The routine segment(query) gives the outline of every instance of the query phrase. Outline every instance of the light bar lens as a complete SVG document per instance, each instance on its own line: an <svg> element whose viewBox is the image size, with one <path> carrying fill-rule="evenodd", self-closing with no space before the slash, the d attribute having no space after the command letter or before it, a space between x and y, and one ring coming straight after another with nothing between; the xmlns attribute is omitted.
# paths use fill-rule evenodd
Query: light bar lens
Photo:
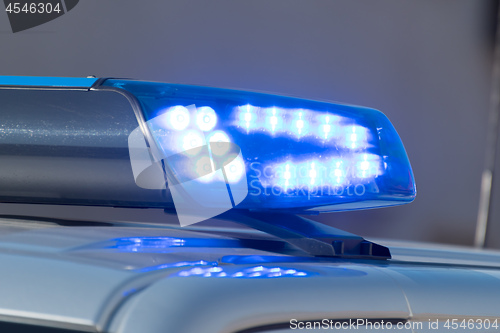
<svg viewBox="0 0 500 333"><path fill-rule="evenodd" d="M164 123L166 127L179 131L186 129L189 125L190 119L189 111L185 107L181 106L175 106L168 109L167 113L168 117L167 116L168 121Z"/></svg>
<svg viewBox="0 0 500 333"><path fill-rule="evenodd" d="M216 124L217 120L217 117L214 110L210 107L202 107L198 108L196 119L198 128L201 130L206 132L212 130Z"/></svg>
<svg viewBox="0 0 500 333"><path fill-rule="evenodd" d="M402 204L413 200L416 193L413 175L406 153L399 137L389 120L379 111L362 107L311 101L263 94L192 86L120 80L108 80L103 84L124 89L133 94L140 101L146 121L167 113L159 128L150 128L153 137L160 150L172 152L173 146L178 152L187 151L201 158L192 166L194 174L204 174L200 180L206 183L221 181L220 177L210 177L209 173L215 166L211 159L218 159L215 164L224 165L226 181L237 182L246 179L249 193L237 208L256 209L283 209L327 211L369 208ZM228 143L235 144L241 148L242 159L231 158L232 152ZM211 153L204 155L201 147L209 143Z"/></svg>

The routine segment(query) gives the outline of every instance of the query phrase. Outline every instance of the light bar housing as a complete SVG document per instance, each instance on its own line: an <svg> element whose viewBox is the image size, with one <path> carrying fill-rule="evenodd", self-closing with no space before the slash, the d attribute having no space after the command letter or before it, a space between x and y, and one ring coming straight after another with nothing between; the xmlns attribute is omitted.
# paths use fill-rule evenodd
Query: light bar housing
<svg viewBox="0 0 500 333"><path fill-rule="evenodd" d="M217 158L224 160L225 155L234 161L230 169L226 168L225 177L227 187L213 189L213 191L226 191L233 182L245 182L249 193L235 204L237 209L306 212L336 211L371 208L403 204L415 200L416 190L412 170L403 145L395 129L384 114L374 109L342 104L321 102L259 93L194 86L126 80L109 79L102 83L103 87L125 91L135 98L143 117L142 131L150 147L156 151L157 159L187 152L192 158L193 164L183 168L196 171L195 155L205 146L211 147L212 168L217 166ZM241 148L241 159L234 158L234 146ZM170 170L177 181L182 182L182 175L177 172ZM210 178L203 175L199 179L210 184ZM228 166L221 161L220 169Z"/></svg>

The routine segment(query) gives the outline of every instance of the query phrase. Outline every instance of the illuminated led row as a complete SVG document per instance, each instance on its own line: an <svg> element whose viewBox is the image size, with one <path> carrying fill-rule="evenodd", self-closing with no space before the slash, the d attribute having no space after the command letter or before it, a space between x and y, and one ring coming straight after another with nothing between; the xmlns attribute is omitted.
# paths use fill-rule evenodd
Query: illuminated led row
<svg viewBox="0 0 500 333"><path fill-rule="evenodd" d="M187 129L191 122L191 116L190 112L187 107L181 106L173 106L168 109L165 114L166 116L166 122L165 126L170 129L181 131ZM197 108L195 114L194 114L196 126L201 130L205 132L212 130L216 126L217 122L217 116L214 110L210 107L205 106Z"/></svg>
<svg viewBox="0 0 500 333"><path fill-rule="evenodd" d="M172 247L180 247L185 245L185 240L183 239L168 237L127 237L123 238L118 238L114 240L116 242L114 246L110 247L120 251L125 252L154 252L154 251Z"/></svg>
<svg viewBox="0 0 500 333"><path fill-rule="evenodd" d="M226 144L217 144L220 143L227 143L231 142L228 136L225 132L221 131L216 131L205 136L201 133L195 130L191 130L179 136L180 145L184 151L189 151L195 148L200 147L206 145L207 141L214 145L211 145L213 154L219 156L225 155L230 147Z"/></svg>
<svg viewBox="0 0 500 333"><path fill-rule="evenodd" d="M272 173L270 173L272 178L270 182L274 185L284 188L294 188L326 186L330 185L335 186L347 185L354 180L365 180L377 177L382 174L381 165L381 160L379 156L374 154L358 154L348 159L333 158L328 161L324 161L320 162L316 160L299 163L287 162L275 166ZM267 184L264 174L262 179L263 183Z"/></svg>
<svg viewBox="0 0 500 333"><path fill-rule="evenodd" d="M230 145L228 145L231 141L228 135L223 131L219 131L219 130L208 133L204 133L198 130L187 130L171 133L162 133L160 132L155 136L163 150L166 156L181 153L186 155L195 156L206 151L202 148L210 144L211 154L218 157L226 155L229 151Z"/></svg>
<svg viewBox="0 0 500 333"><path fill-rule="evenodd" d="M346 125L346 120L339 116L301 109L287 110L275 107L269 108L261 108L248 105L238 107L238 126L243 129L248 133L254 131L264 131L274 135L278 135L287 134L299 138L307 136L315 136L323 141L328 140L336 140L339 145L354 149L366 146L369 136L369 130L363 126L355 125Z"/></svg>
<svg viewBox="0 0 500 333"><path fill-rule="evenodd" d="M304 277L309 275L308 273L294 269L290 269L278 267L271 267L269 268L260 266L234 271L235 270L226 270L221 267L210 267L206 268L202 267L196 267L186 270L181 271L176 275L184 277L194 276L205 277L228 278L268 278L291 277Z"/></svg>
<svg viewBox="0 0 500 333"><path fill-rule="evenodd" d="M203 183L207 183L215 181L220 181L225 182L224 175L229 183L234 183L239 181L244 175L246 171L243 161L240 159L235 159L232 157L226 161L222 163L224 169L224 174L222 172L216 172L214 164L212 159L208 156L204 156L195 161L195 175L198 176L198 181Z"/></svg>
<svg viewBox="0 0 500 333"><path fill-rule="evenodd" d="M223 174L214 172L215 168L213 158L224 160L230 149L230 145L228 145L231 141L228 135L223 131L215 131L206 135L194 130L187 132L179 137L179 143L182 148L183 153L195 157L200 156L194 160L194 177L200 181L205 183L218 180L225 181ZM225 176L230 183L238 182L244 175L246 171L244 164L241 158L235 160L234 156L227 156L227 160L221 163L224 167L224 172ZM209 143L211 157L206 155L206 151L202 148ZM192 166L185 166L188 168L192 168Z"/></svg>
<svg viewBox="0 0 500 333"><path fill-rule="evenodd" d="M209 123L209 119L216 119L212 109L203 107L197 109L198 127L202 130L192 129L186 125L189 115L189 111L185 108L180 106L176 106L169 109L162 121L161 126L176 130L175 132L163 134L160 131L157 138L166 156L169 156L181 153L190 157L189 161L182 167L179 170L185 177L202 182L206 183L214 181L227 181L231 183L238 182L246 173L244 162L241 158L237 159L229 154L231 145L231 141L227 133L221 130L211 131L206 133L208 129L214 127L215 122ZM223 173L219 170L215 170L215 165L213 159L217 159L219 165L223 165ZM209 125L203 128L202 121Z"/></svg>

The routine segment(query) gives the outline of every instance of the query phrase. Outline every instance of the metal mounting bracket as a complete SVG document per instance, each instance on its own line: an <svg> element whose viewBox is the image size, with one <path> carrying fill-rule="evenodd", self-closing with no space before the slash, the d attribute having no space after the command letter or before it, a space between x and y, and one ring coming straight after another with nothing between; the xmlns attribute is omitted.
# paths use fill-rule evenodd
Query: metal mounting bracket
<svg viewBox="0 0 500 333"><path fill-rule="evenodd" d="M388 248L369 241L360 236L301 217L293 214L265 212L239 211L233 210L220 215L216 218L235 222L272 235L281 239L313 256L350 258L361 259L391 259L391 254Z"/></svg>

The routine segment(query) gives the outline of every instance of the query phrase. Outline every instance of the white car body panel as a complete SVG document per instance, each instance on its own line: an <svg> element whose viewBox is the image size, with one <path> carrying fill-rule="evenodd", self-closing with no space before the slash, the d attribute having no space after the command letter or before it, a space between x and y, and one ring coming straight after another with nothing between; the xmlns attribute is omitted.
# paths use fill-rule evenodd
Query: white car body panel
<svg viewBox="0 0 500 333"><path fill-rule="evenodd" d="M118 248L115 240L125 237L158 237L193 238L211 240L236 240L228 236L219 236L202 229L198 232L167 227L88 226L63 227L45 223L36 224L18 221L19 225L5 220L0 229L0 260L3 272L0 276L0 320L74 329L85 331L138 332L236 332L253 327L288 323L290 319L305 320L362 318L416 320L459 318L500 318L500 254L493 251L480 251L461 248L412 244L403 248L402 243L380 242L392 249L393 260L310 259L237 246L229 247L167 247L138 253ZM281 267L307 272L308 276L269 278L225 278L177 275L187 267L172 267L175 263L206 261L231 272L261 265L265 267ZM267 258L265 262L245 263L225 263L223 258L229 255L245 258ZM261 233L247 231L240 234L257 238L270 239Z"/></svg>

